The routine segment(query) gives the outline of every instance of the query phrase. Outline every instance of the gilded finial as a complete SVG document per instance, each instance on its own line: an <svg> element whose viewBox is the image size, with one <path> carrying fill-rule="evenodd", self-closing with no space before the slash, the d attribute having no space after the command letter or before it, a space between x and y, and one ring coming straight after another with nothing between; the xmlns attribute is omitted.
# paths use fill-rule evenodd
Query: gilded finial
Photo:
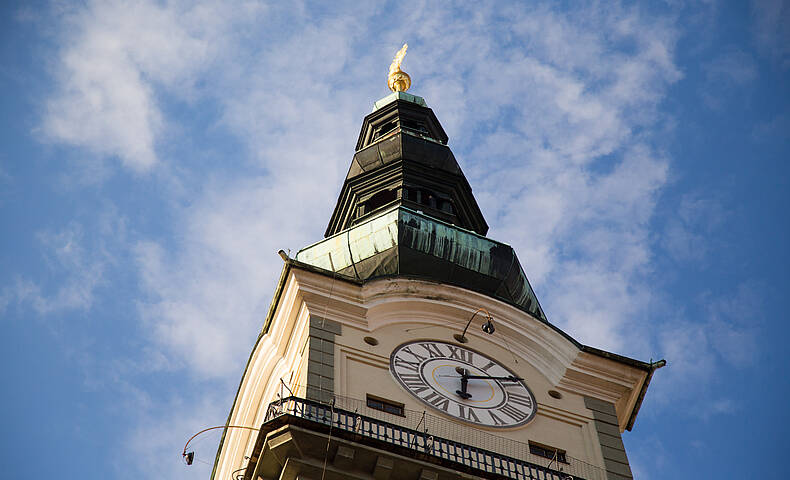
<svg viewBox="0 0 790 480"><path fill-rule="evenodd" d="M411 81L409 75L401 70L401 64L405 56L408 47L405 43L402 48L397 52L389 69L388 82L388 86L393 92L406 91L410 87Z"/></svg>

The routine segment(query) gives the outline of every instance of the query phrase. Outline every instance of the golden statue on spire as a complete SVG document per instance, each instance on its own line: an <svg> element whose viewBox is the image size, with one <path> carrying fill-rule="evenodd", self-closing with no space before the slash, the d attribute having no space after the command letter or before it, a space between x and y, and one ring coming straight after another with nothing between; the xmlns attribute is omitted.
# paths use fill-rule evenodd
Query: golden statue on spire
<svg viewBox="0 0 790 480"><path fill-rule="evenodd" d="M389 69L388 82L388 87L394 92L405 91L409 88L411 83L410 76L401 70L401 64L405 56L408 47L405 43L402 48L397 52Z"/></svg>

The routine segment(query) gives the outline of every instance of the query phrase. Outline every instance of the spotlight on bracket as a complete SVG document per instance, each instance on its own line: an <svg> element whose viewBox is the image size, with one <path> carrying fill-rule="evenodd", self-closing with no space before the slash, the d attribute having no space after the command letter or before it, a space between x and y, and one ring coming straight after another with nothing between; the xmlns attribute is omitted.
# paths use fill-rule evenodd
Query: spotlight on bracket
<svg viewBox="0 0 790 480"><path fill-rule="evenodd" d="M454 334L453 337L460 343L466 343L469 341L465 336L466 332L471 324L472 321L477 314L481 312L484 312L488 320L482 325L482 329L485 333L489 334L493 334L495 330L494 326L492 321L493 319L491 315L486 309L482 308L478 308L473 314L469 320L466 326L461 334Z"/></svg>
<svg viewBox="0 0 790 480"><path fill-rule="evenodd" d="M489 335L494 333L495 329L490 317L489 318L482 326L482 330Z"/></svg>
<svg viewBox="0 0 790 480"><path fill-rule="evenodd" d="M187 465L192 465L194 459L194 455L195 455L194 451L190 451L192 452L184 453L183 456Z"/></svg>

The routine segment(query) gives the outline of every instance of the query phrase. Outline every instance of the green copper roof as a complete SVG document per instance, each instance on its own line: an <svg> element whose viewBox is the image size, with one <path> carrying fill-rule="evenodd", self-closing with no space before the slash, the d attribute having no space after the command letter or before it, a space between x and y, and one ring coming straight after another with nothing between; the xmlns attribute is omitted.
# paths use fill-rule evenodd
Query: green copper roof
<svg viewBox="0 0 790 480"><path fill-rule="evenodd" d="M512 247L450 224L445 223L403 206L389 209L370 219L303 249L297 253L295 260L310 265L356 278L363 281L381 277L398 276L416 277L470 289L510 303L544 321L545 316Z"/></svg>
<svg viewBox="0 0 790 480"><path fill-rule="evenodd" d="M428 107L424 99L424 98L404 92L394 92L389 95L375 102L373 112L384 106L397 100L403 100L418 104L423 107Z"/></svg>

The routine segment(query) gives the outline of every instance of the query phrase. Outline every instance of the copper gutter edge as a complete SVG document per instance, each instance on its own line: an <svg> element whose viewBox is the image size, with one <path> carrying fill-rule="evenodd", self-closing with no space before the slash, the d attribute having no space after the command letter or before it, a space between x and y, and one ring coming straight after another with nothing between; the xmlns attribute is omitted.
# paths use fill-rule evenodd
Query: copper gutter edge
<svg viewBox="0 0 790 480"><path fill-rule="evenodd" d="M663 367L667 364L666 360L662 359L658 361L649 363L650 368L640 390L637 400L633 408L626 427L627 431L631 431L635 423L636 417L640 409L648 387L654 372L658 369Z"/></svg>
<svg viewBox="0 0 790 480"><path fill-rule="evenodd" d="M667 363L664 358L656 362L645 362L621 355L602 350L597 348L586 345L582 345L581 350L588 353L624 364L647 372L646 378L643 382L634 407L633 407L626 426L626 430L631 431L634 425L636 417L640 409L653 374L655 370L664 367Z"/></svg>

